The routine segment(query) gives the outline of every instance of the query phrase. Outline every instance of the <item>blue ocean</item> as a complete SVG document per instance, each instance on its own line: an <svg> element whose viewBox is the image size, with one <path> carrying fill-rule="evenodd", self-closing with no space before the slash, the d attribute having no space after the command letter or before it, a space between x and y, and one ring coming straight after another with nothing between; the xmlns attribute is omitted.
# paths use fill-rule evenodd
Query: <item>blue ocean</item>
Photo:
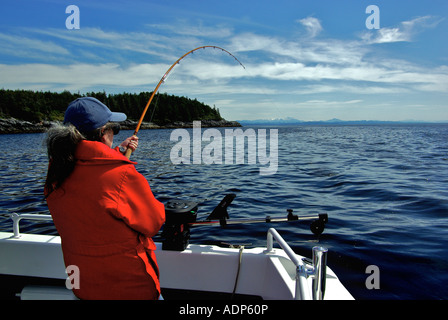
<svg viewBox="0 0 448 320"><path fill-rule="evenodd" d="M198 219L205 218L227 193L235 193L236 198L228 209L230 218L286 217L287 209L293 209L295 214L328 213L328 221L324 232L318 236L311 233L308 223L298 222L247 224L220 226L202 226L192 228L191 243L201 243L218 241L249 246L266 246L266 230L273 226L298 254L310 256L312 247L318 244L329 249L328 264L356 299L371 300L448 299L448 124L384 124L380 125L308 125L269 127L252 127L255 129L278 129L278 164L275 174L260 175L261 163L192 164L173 164L170 153L176 142L170 140L171 130L141 130L139 148L131 157L137 164L137 170L147 178L156 197L163 202L176 198L200 202ZM15 212L49 214L42 194L48 162L44 142L45 134L18 134L14 135L0 135L0 166L2 174L0 181L0 231L12 231L12 223L4 214ZM53 223L21 221L21 232L56 234ZM369 266L375 266L379 273L377 286L371 289L367 284L370 275ZM132 131L121 131L115 139L117 143L132 135Z"/></svg>

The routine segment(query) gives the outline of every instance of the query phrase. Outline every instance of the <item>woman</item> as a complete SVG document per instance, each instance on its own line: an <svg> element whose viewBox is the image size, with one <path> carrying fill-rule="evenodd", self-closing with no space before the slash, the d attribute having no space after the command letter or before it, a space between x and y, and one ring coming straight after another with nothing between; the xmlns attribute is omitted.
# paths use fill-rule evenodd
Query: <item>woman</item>
<svg viewBox="0 0 448 320"><path fill-rule="evenodd" d="M124 121L127 117L121 113L113 113L103 104L95 98L85 97L77 99L71 103L65 113L64 126L50 129L47 136L47 145L49 160L49 166L45 188L45 194L48 206L61 239L65 266L74 265L79 268L79 288L72 288L75 295L81 299L158 299L160 294L158 267L154 252L156 248L151 238L159 231L165 220L164 205L156 200L147 181L135 168L135 164L123 155L127 148L137 149L139 139L135 136L126 139L119 147L112 149L113 139L119 128L115 121Z"/></svg>

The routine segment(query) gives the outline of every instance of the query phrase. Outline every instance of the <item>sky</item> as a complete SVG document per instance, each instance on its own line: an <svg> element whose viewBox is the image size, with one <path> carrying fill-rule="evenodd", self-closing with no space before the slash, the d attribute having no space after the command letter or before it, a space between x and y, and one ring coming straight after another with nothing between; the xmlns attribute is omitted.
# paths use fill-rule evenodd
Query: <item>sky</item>
<svg viewBox="0 0 448 320"><path fill-rule="evenodd" d="M154 1L132 0L84 1L66 0L2 0L0 15L0 88L60 92L64 90L82 93L104 91L110 93L153 91L165 73L182 55L200 46L219 46L236 57L218 49L209 48L198 50L184 57L165 78L158 92L196 99L219 109L222 116L228 120L284 119L293 118L308 121L337 118L343 120L448 121L448 0L315 0L257 0L175 0ZM79 15L70 9L72 4L79 8ZM375 5L375 10L367 10L370 5Z"/></svg>

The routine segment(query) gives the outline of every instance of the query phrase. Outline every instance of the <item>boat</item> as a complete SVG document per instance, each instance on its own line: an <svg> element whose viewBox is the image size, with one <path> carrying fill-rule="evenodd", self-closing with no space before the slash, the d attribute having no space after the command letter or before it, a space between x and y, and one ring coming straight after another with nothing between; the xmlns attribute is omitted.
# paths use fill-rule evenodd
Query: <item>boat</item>
<svg viewBox="0 0 448 320"><path fill-rule="evenodd" d="M161 296L165 300L333 300L353 300L354 298L327 264L328 250L321 246L314 246L309 258L296 254L278 232L272 227L267 230L266 247L224 246L213 244L189 244L191 228L197 225L228 225L238 223L274 222L311 220L311 231L321 234L328 219L326 214L299 216L295 215L289 209L287 217L244 220L232 220L228 218L227 208L235 196L231 194L226 196L205 220L197 221L197 203L181 200L170 200L165 205L167 218L162 233L162 241L156 243L157 248L156 253L160 271ZM52 221L51 215L43 214L23 214L11 213L12 225L12 232L0 232L0 277L1 287L0 298L28 300L77 300L71 289L76 283L75 270L69 270L64 264L60 236L39 234L20 233L20 220L27 219Z"/></svg>

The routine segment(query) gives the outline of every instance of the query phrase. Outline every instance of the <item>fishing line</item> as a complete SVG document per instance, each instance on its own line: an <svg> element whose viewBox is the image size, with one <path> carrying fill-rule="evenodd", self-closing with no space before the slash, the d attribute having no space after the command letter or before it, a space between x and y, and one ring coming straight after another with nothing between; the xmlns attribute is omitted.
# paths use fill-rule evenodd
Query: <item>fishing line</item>
<svg viewBox="0 0 448 320"><path fill-rule="evenodd" d="M156 108L157 108L160 95L161 94L157 94L157 97L155 102L154 107L152 111L151 118L150 116L149 122L151 122L155 113Z"/></svg>
<svg viewBox="0 0 448 320"><path fill-rule="evenodd" d="M136 136L139 130L144 118L150 104L162 83L164 82L169 74L176 65L180 63L180 61L190 54L200 49L211 48L220 50L228 54L232 57L245 69L246 69L244 65L231 53L225 49L217 46L201 46L189 51L182 56L175 62L171 66L164 74L152 93L143 111L138 123L134 132L134 136ZM132 153L132 148L127 148L125 155L128 159Z"/></svg>

